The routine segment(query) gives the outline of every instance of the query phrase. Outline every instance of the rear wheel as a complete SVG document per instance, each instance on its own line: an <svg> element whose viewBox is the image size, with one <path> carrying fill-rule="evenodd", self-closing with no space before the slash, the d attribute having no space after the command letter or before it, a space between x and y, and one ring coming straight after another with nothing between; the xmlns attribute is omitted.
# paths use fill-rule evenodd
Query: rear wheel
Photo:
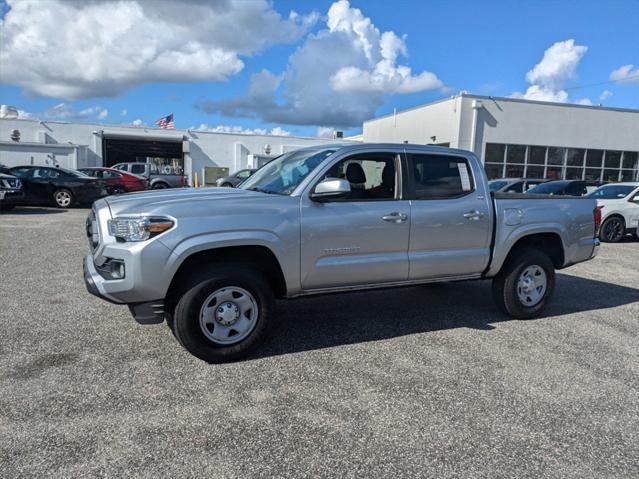
<svg viewBox="0 0 639 479"><path fill-rule="evenodd" d="M126 193L126 191L123 187L119 186L116 186L112 188L111 193L113 195L117 195L121 194Z"/></svg>
<svg viewBox="0 0 639 479"><path fill-rule="evenodd" d="M225 187L231 187L232 189L233 185L231 183L227 182L224 183L220 186Z"/></svg>
<svg viewBox="0 0 639 479"><path fill-rule="evenodd" d="M262 274L249 268L239 266L234 268L227 267L216 269L208 279L199 282L190 288L180 297L171 318L172 330L182 346L195 356L210 363L228 362L244 358L256 348L265 336L274 304L273 292Z"/></svg>
<svg viewBox="0 0 639 479"><path fill-rule="evenodd" d="M53 196L54 201L58 207L63 208L69 208L73 203L73 195L71 191L65 188L62 188L55 191Z"/></svg>
<svg viewBox="0 0 639 479"><path fill-rule="evenodd" d="M169 185L167 183L161 182L157 182L152 185L152 189L164 189L169 188Z"/></svg>
<svg viewBox="0 0 639 479"><path fill-rule="evenodd" d="M625 225L623 219L619 217L615 216L609 218L604 221L601 227L601 231L600 236L601 241L614 243L618 242L622 239L625 234Z"/></svg>
<svg viewBox="0 0 639 479"><path fill-rule="evenodd" d="M512 255L499 273L493 280L493 297L496 304L502 311L513 318L522 319L528 319L538 316L546 306L552 296L555 282L555 272L553 263L546 254L536 249L528 248L523 248Z"/></svg>

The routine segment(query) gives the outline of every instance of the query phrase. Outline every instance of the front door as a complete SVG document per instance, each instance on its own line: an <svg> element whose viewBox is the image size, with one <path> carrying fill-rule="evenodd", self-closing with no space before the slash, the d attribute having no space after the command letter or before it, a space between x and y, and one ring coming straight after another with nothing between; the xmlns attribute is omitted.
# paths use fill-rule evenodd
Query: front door
<svg viewBox="0 0 639 479"><path fill-rule="evenodd" d="M308 196L302 197L301 214L301 283L304 290L404 281L408 279L408 246L410 218L410 203L401 197L401 160L397 152L352 155L335 163L323 177L344 178L350 182L351 194L346 198L331 202L322 203L314 202Z"/></svg>
<svg viewBox="0 0 639 479"><path fill-rule="evenodd" d="M472 165L461 155L411 153L407 154L408 167L411 173L413 186L411 193L411 227L409 252L410 264L410 280L416 280L474 275L481 273L486 267L490 256L491 224L490 198L484 188L480 171L472 171Z"/></svg>

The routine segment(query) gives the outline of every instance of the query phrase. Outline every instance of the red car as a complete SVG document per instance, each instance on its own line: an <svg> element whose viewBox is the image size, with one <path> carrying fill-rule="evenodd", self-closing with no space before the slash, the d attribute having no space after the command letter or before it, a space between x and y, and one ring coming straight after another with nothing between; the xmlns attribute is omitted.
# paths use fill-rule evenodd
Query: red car
<svg viewBox="0 0 639 479"><path fill-rule="evenodd" d="M111 168L99 167L89 167L78 169L83 173L92 177L102 180L106 185L108 193L112 195L130 192L143 191L149 188L149 182L146 178L136 175L116 170Z"/></svg>

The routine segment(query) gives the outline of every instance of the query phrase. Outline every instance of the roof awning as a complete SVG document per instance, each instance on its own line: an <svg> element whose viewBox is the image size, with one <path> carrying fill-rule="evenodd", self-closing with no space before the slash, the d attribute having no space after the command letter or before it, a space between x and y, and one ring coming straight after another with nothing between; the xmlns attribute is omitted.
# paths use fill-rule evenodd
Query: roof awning
<svg viewBox="0 0 639 479"><path fill-rule="evenodd" d="M140 131L117 131L101 130L100 133L103 138L116 139L122 139L133 140L137 139L142 140L149 140L173 142L182 142L189 138L184 135L185 134L174 132L166 133L140 128Z"/></svg>

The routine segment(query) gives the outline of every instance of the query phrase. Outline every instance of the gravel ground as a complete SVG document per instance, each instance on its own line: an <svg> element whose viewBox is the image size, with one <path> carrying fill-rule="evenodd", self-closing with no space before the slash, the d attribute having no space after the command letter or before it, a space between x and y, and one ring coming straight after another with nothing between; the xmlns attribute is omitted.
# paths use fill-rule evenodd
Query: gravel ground
<svg viewBox="0 0 639 479"><path fill-rule="evenodd" d="M0 218L0 477L285 477L541 477L639 477L639 241L603 246L596 260L560 272L555 299L544 318L528 321L506 320L491 303L489 282L476 282L337 295L279 302L277 326L257 357L235 364L207 365L182 350L165 325L137 326L125 307L113 305L88 295L81 279L81 257L87 252L82 224L87 211L23 208Z"/></svg>

